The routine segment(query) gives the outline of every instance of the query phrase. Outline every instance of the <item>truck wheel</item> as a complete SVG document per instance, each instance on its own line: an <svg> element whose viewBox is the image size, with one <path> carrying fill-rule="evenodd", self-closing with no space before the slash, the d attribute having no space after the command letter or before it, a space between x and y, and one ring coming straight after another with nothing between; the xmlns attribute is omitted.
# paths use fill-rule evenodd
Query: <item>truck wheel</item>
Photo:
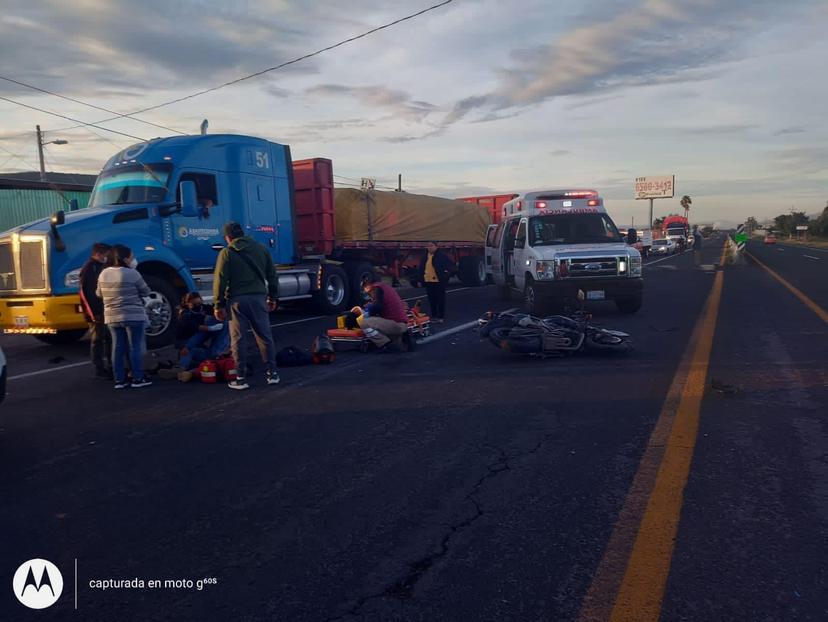
<svg viewBox="0 0 828 622"><path fill-rule="evenodd" d="M459 267L459 277L462 283L469 287L477 287L486 284L486 273L485 264L483 258L478 256L468 256L460 258Z"/></svg>
<svg viewBox="0 0 828 622"><path fill-rule="evenodd" d="M349 304L353 305L362 305L364 301L363 298L363 288L366 283L376 275L372 264L363 261L350 264L346 264L346 272L350 286Z"/></svg>
<svg viewBox="0 0 828 622"><path fill-rule="evenodd" d="M322 273L321 288L315 295L316 302L322 312L326 314L336 314L341 312L346 309L348 301L348 277L345 271L341 267L331 264L324 264L322 268Z"/></svg>
<svg viewBox="0 0 828 622"><path fill-rule="evenodd" d="M174 342L176 319L174 311L178 303L179 294L176 288L162 277L151 275L145 275L144 278L151 292L149 296L143 299L149 323L146 330L146 337L147 347L151 349L163 347Z"/></svg>
<svg viewBox="0 0 828 622"><path fill-rule="evenodd" d="M55 334L49 334L35 335L35 338L42 342L52 345L62 345L74 343L82 338L86 335L87 331L86 329L74 329L72 330L65 330L59 331Z"/></svg>
<svg viewBox="0 0 828 622"><path fill-rule="evenodd" d="M636 313L642 307L642 297L640 294L634 297L618 299L615 301L618 309L621 313L628 314Z"/></svg>

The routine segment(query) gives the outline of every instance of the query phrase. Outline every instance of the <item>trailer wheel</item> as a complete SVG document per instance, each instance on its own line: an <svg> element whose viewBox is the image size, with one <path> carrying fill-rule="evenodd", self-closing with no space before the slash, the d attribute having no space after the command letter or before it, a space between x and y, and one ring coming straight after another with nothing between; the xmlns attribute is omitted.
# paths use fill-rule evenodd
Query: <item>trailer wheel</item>
<svg viewBox="0 0 828 622"><path fill-rule="evenodd" d="M348 264L345 265L350 287L350 293L349 300L351 305L362 305L363 301L363 288L366 283L373 279L375 275L375 270L370 262L361 261Z"/></svg>
<svg viewBox="0 0 828 622"><path fill-rule="evenodd" d="M176 288L169 282L161 277L153 275L143 275L147 285L151 291L150 296L143 299L149 323L146 329L146 337L147 347L151 349L159 348L173 343L175 334L176 320L175 308L178 304L179 294Z"/></svg>
<svg viewBox="0 0 828 622"><path fill-rule="evenodd" d="M35 338L44 343L51 345L62 345L74 343L84 337L87 332L87 329L75 329L71 330L65 330L59 331L55 334L47 334L35 335Z"/></svg>
<svg viewBox="0 0 828 622"><path fill-rule="evenodd" d="M339 266L331 264L324 264L322 270L321 289L315 293L315 299L320 310L325 314L336 314L341 312L346 309L348 302L348 277L345 271Z"/></svg>
<svg viewBox="0 0 828 622"><path fill-rule="evenodd" d="M486 284L486 270L483 258L479 256L467 256L460 258L459 267L459 276L462 283L469 287L477 287Z"/></svg>

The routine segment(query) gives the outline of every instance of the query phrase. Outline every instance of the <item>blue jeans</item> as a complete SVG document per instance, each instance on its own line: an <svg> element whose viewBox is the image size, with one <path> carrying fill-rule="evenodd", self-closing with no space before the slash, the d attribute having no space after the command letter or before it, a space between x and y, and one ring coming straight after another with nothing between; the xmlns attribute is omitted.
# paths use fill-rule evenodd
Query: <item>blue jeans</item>
<svg viewBox="0 0 828 622"><path fill-rule="evenodd" d="M142 380L144 375L143 368L143 357L145 353L145 322L121 322L109 324L108 326L112 336L112 359L114 379L116 383L123 383L126 379L124 360L127 355L132 371L134 382Z"/></svg>
<svg viewBox="0 0 828 622"><path fill-rule="evenodd" d="M193 369L204 360L209 358L216 359L226 352L230 348L228 322L225 321L221 330L214 332L198 332L189 338L185 346L188 353L181 357L179 363L184 369ZM214 318L208 318L204 324L211 327L219 322Z"/></svg>

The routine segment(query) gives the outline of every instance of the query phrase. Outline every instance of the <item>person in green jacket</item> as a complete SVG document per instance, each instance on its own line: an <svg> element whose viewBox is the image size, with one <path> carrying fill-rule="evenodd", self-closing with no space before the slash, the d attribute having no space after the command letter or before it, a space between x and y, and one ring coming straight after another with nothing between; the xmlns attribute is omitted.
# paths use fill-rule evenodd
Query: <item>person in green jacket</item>
<svg viewBox="0 0 828 622"><path fill-rule="evenodd" d="M276 366L275 345L270 325L269 314L277 309L278 287L278 277L268 248L245 235L240 223L229 222L224 225L224 236L228 246L220 252L215 266L213 291L214 299L214 314L217 320L225 321L229 312L229 324L232 354L238 371L237 379L227 384L230 388L238 390L249 389L246 379L246 337L248 330L252 330L263 361L266 366L266 384L275 385L280 381Z"/></svg>

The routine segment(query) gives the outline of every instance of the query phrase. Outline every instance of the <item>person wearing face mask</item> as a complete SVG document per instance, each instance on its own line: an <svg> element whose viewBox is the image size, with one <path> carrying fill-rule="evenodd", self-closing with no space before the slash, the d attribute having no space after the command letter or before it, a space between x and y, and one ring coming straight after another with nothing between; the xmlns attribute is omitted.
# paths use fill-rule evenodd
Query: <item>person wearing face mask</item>
<svg viewBox="0 0 828 622"><path fill-rule="evenodd" d="M111 347L111 341L108 329L104 323L103 306L101 299L96 295L97 283L100 274L105 267L110 249L109 244L95 243L91 250L90 257L82 267L79 274L80 286L79 291L83 312L89 326L90 342L90 358L95 370L95 377L112 380L112 373L110 357Z"/></svg>
<svg viewBox="0 0 828 622"><path fill-rule="evenodd" d="M137 262L130 248L117 244L110 249L109 266L102 271L98 279L97 294L103 301L104 320L112 336L112 359L115 389L122 389L128 386L135 388L148 386L152 383L144 377L143 366L143 356L145 352L145 330L148 320L142 298L152 293L140 273L136 270ZM127 386L124 356L128 357L133 375L131 384Z"/></svg>

